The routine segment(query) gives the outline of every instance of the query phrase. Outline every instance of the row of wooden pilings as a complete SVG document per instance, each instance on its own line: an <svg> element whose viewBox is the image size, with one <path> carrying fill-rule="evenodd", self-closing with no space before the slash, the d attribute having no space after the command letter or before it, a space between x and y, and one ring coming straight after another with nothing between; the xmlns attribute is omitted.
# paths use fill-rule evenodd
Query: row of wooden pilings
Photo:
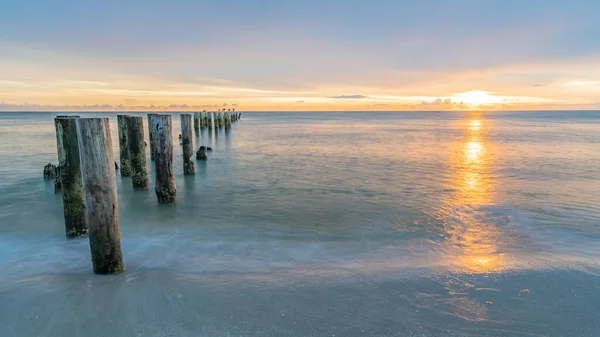
<svg viewBox="0 0 600 337"><path fill-rule="evenodd" d="M80 116L56 116L55 121L56 136L59 164L57 170L57 190L62 191L66 237L76 237L89 236L90 247L94 272L102 274L124 271L124 266L120 243L119 218L116 176L116 164L114 157L109 118L80 118ZM148 114L148 123L151 159L155 165L155 192L159 203L171 203L176 201L176 184L173 169L173 140L171 115L161 114ZM123 115L117 115L120 155L120 175L130 177L134 188L150 188L149 182L144 138L143 117ZM183 156L184 175L195 174L192 122L192 114L181 114L181 141ZM201 120L198 124L210 129L229 128L231 123L240 119L241 114L228 112L208 113L194 113L194 121ZM199 151L207 148L201 146Z"/></svg>
<svg viewBox="0 0 600 337"><path fill-rule="evenodd" d="M209 129L229 128L233 122L237 121L241 117L241 113L237 112L233 108L233 111L213 112L198 112L194 113L194 128L195 130L208 128Z"/></svg>

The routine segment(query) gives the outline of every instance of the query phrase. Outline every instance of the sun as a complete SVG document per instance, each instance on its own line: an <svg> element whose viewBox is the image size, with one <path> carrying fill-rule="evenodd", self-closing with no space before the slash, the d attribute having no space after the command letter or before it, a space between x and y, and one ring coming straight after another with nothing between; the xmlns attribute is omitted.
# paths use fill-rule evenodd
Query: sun
<svg viewBox="0 0 600 337"><path fill-rule="evenodd" d="M469 91L458 94L455 96L457 100L459 100L469 105L478 106L482 104L493 104L499 102L499 97L490 94L490 92L484 91L474 90L476 91Z"/></svg>

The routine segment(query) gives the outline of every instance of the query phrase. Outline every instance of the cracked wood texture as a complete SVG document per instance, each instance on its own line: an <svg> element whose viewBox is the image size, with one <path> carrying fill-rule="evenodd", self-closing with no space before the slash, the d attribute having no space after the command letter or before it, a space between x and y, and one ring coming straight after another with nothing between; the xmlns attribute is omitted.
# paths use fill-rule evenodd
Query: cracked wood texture
<svg viewBox="0 0 600 337"><path fill-rule="evenodd" d="M57 146L59 161L59 173L63 199L63 203L65 227L66 236L70 238L77 237L86 236L88 232L86 221L84 203L84 196L80 164L80 160L76 120L79 117L72 116L67 117L59 117L55 118L55 123L57 142Z"/></svg>
<svg viewBox="0 0 600 337"><path fill-rule="evenodd" d="M181 114L180 117L181 121L182 141L183 165L184 171L184 175L191 175L195 174L195 165L192 159L194 155L193 137L192 128L191 121L192 123L192 118L190 114Z"/></svg>
<svg viewBox="0 0 600 337"><path fill-rule="evenodd" d="M127 127L125 119L130 116L124 115L117 115L118 127L119 146L120 156L120 170L121 176L125 177L129 177L131 173L130 161L130 157L129 150L127 142Z"/></svg>
<svg viewBox="0 0 600 337"><path fill-rule="evenodd" d="M144 141L143 117L130 116L125 118L125 122L127 133L127 139L130 161L131 178L133 187L136 188L149 188L149 183Z"/></svg>
<svg viewBox="0 0 600 337"><path fill-rule="evenodd" d="M172 127L172 120L170 115L152 115L152 136L154 141L155 167L155 191L157 196L158 202L162 204L175 202L176 198L176 184L173 169L173 150Z"/></svg>
<svg viewBox="0 0 600 337"><path fill-rule="evenodd" d="M89 228L89 239L94 273L105 274L121 272L124 268L120 242L118 202L115 169L109 118L82 118L77 120L77 131L79 139L79 148L84 191L87 223Z"/></svg>

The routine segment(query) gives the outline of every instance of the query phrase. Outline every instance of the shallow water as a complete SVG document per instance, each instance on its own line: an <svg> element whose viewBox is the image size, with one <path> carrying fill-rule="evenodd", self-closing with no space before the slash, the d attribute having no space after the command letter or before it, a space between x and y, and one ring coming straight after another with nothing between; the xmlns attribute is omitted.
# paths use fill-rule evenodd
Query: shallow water
<svg viewBox="0 0 600 337"><path fill-rule="evenodd" d="M0 114L0 304L0 336L172 336L359 335L600 336L599 244L600 234L600 112L458 113L245 113L231 130L197 134L196 143L213 147L207 163L197 162L197 175L184 177L180 147L175 146L177 204L158 206L153 190L134 191L128 178L117 177L122 245L127 272L117 276L92 275L87 239L65 240L61 194L53 194L53 183L42 179L43 164L57 161L52 114L32 113ZM110 117L117 162L116 114L90 114ZM174 113L174 138L179 134L179 117ZM153 164L148 160L152 182Z"/></svg>

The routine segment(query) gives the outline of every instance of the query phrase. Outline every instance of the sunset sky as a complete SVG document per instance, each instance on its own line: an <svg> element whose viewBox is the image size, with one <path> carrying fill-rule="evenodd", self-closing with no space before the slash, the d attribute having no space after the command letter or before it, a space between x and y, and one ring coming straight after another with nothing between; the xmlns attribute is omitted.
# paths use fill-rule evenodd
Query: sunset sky
<svg viewBox="0 0 600 337"><path fill-rule="evenodd" d="M195 110L234 107L244 111L341 110L560 109L600 109L600 1L528 0L452 0L290 1L204 1L198 0L146 1L10 0L0 5L0 102L0 110L128 109Z"/></svg>

